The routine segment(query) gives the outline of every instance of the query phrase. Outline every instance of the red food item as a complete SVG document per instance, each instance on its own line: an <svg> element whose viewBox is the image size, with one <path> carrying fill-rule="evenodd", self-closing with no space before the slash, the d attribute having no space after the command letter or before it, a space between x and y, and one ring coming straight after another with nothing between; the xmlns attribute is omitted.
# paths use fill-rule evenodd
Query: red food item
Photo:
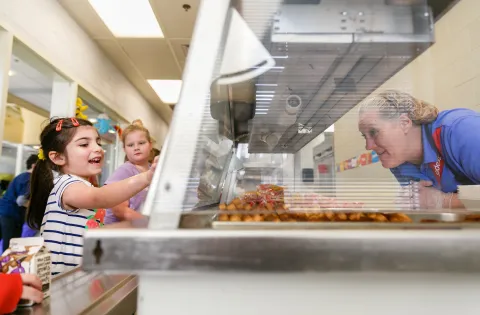
<svg viewBox="0 0 480 315"><path fill-rule="evenodd" d="M260 202L262 205L278 203L284 203L284 191L283 187L277 185L267 184L262 184L257 187L259 198L260 196Z"/></svg>

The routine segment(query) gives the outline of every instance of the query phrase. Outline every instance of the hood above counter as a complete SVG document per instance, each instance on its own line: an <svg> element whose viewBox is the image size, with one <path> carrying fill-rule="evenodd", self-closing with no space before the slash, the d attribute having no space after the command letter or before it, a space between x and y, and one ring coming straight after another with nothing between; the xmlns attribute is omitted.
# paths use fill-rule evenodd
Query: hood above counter
<svg viewBox="0 0 480 315"><path fill-rule="evenodd" d="M247 24L260 39L275 61L275 66L249 83L255 88L247 89L256 96L241 96L243 107L246 99L254 99L254 117L248 121L235 121L235 124L248 124L249 153L295 153L321 133L434 43L433 20L432 12L424 0L284 0L242 1L242 15ZM235 99L230 99L231 104L235 105Z"/></svg>

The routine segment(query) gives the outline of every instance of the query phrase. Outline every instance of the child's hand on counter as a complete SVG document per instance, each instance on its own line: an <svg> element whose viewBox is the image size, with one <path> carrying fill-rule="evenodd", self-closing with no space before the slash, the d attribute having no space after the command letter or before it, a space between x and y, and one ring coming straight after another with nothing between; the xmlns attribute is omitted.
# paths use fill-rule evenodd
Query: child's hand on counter
<svg viewBox="0 0 480 315"><path fill-rule="evenodd" d="M156 169L158 161L158 156L156 156L150 168L147 172L147 177L149 182L151 182L152 179Z"/></svg>
<svg viewBox="0 0 480 315"><path fill-rule="evenodd" d="M39 277L33 274L20 274L23 285L23 289L21 299L31 300L37 303L41 303L43 300L42 283Z"/></svg>

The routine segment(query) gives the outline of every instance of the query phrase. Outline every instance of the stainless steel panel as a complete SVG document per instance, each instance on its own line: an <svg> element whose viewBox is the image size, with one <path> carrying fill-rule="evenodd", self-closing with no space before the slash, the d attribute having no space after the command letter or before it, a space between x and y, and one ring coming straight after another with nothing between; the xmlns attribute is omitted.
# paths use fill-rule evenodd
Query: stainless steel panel
<svg viewBox="0 0 480 315"><path fill-rule="evenodd" d="M108 314L131 315L136 312L137 296L137 277L129 275L108 275L102 272L96 272L88 273L77 268L69 272L53 278L51 290L51 296L41 304L26 308L19 308L14 314L56 315L75 314L80 314L103 315Z"/></svg>
<svg viewBox="0 0 480 315"><path fill-rule="evenodd" d="M368 271L411 272L480 272L480 252L477 247L480 242L480 229L450 230L394 230L388 231L366 230L302 230L292 231L264 230L234 231L192 230L167 231L146 229L122 229L109 231L98 229L87 232L85 240L84 269L92 271L96 270L120 272L125 271L134 273L185 272L319 272L342 271L362 272ZM102 254L95 257L94 251Z"/></svg>
<svg viewBox="0 0 480 315"><path fill-rule="evenodd" d="M278 33L293 34L340 34L344 33L348 34L360 32L381 32L385 34L414 34L412 15L412 11L410 6L393 6L385 5L384 0L367 1L362 3L357 0L349 3L342 3L337 0L324 0L318 5L284 5L275 18L274 25L274 34Z"/></svg>

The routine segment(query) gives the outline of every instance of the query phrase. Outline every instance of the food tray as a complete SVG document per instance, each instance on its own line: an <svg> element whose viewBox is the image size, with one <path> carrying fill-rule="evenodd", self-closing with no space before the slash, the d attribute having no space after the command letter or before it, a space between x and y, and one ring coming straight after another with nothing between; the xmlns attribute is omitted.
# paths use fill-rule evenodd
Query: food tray
<svg viewBox="0 0 480 315"><path fill-rule="evenodd" d="M287 230L304 229L451 229L474 228L480 228L480 222L465 222L465 214L443 213L422 214L424 213L415 214L409 213L408 216L412 219L412 223L372 222L282 222L242 222L220 221L215 219L212 223L212 228L219 230L250 230L263 229Z"/></svg>

